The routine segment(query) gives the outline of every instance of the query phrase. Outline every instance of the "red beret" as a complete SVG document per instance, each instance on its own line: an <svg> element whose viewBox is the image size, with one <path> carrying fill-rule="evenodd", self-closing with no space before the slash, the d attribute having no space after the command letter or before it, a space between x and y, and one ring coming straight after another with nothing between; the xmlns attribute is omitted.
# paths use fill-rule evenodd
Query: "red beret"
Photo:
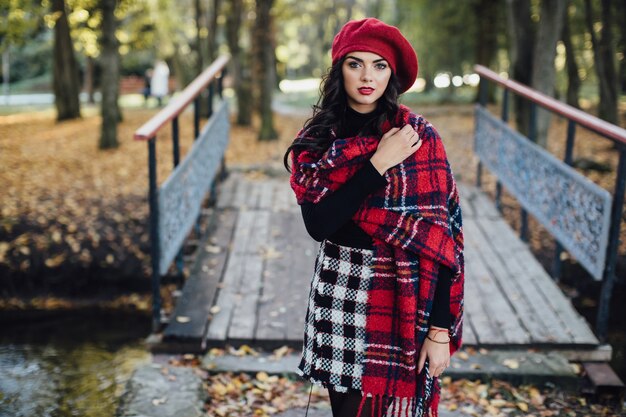
<svg viewBox="0 0 626 417"><path fill-rule="evenodd" d="M373 52L385 58L398 78L401 86L399 93L403 93L411 87L416 79L418 71L418 63L417 56L412 46L396 27L388 25L375 18L367 18L356 21L350 21L344 25L340 31L334 38L332 46L332 63L334 64L347 53L355 51Z"/></svg>

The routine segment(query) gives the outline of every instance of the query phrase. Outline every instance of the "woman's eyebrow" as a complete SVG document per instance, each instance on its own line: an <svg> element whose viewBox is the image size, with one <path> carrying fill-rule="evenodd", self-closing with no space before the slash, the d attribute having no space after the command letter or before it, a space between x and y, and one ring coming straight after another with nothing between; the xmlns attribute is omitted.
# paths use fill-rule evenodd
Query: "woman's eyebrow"
<svg viewBox="0 0 626 417"><path fill-rule="evenodd" d="M345 58L351 58L360 62L364 62L364 60L360 58L352 56L348 56ZM381 62L382 61L387 61L383 58L381 58L373 61L373 63Z"/></svg>

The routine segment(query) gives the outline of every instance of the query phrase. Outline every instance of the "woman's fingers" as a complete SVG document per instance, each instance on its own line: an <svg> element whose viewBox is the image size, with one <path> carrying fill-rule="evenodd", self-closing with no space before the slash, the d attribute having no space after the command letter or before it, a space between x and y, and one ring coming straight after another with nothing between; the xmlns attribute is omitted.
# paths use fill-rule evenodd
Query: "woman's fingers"
<svg viewBox="0 0 626 417"><path fill-rule="evenodd" d="M379 143L376 151L372 157L372 162L378 171L382 173L388 169L400 163L420 148L422 142L417 133L409 123L400 128L396 127L392 128L384 134ZM394 137L393 141L390 137Z"/></svg>
<svg viewBox="0 0 626 417"><path fill-rule="evenodd" d="M429 367L429 373L432 375L437 377L441 375L446 368L444 365L438 365L434 364ZM431 370L432 368L432 372Z"/></svg>
<svg viewBox="0 0 626 417"><path fill-rule="evenodd" d="M418 363L417 372L419 373L421 372L425 362L426 357L426 353L423 348L422 350L421 348L420 354L418 359ZM430 365L429 363L429 367L430 369Z"/></svg>
<svg viewBox="0 0 626 417"><path fill-rule="evenodd" d="M383 135L382 139L384 139L388 137L392 136L398 132L401 129L397 127L393 127Z"/></svg>
<svg viewBox="0 0 626 417"><path fill-rule="evenodd" d="M438 357L439 355L435 353L432 358L429 355L429 373L434 376L440 376L445 370L448 366L449 362L449 358L442 357Z"/></svg>
<svg viewBox="0 0 626 417"><path fill-rule="evenodd" d="M406 143L411 147L417 146L421 139L418 134L413 128L410 124L407 124L401 128L399 134L404 138ZM414 152L417 149L413 149Z"/></svg>

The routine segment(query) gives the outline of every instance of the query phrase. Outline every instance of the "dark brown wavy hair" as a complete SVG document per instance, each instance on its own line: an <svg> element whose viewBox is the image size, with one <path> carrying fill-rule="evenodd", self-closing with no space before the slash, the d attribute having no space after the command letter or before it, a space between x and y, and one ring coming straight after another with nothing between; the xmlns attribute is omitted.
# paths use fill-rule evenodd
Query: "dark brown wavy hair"
<svg viewBox="0 0 626 417"><path fill-rule="evenodd" d="M313 115L304 123L303 131L307 133L297 137L287 149L283 160L285 168L290 172L289 161L289 154L295 150L307 150L321 154L326 151L331 144L331 137L330 132L332 128L337 132L341 132L344 124L347 105L347 96L344 85L342 66L346 58L345 55L331 67L323 78L320 87L320 95L317 104L313 105ZM377 111L381 113L379 117L375 119L375 125L370 127L376 135L382 135L381 126L385 120L393 120L398 110L398 100L400 85L396 75L392 72L386 89L377 103Z"/></svg>

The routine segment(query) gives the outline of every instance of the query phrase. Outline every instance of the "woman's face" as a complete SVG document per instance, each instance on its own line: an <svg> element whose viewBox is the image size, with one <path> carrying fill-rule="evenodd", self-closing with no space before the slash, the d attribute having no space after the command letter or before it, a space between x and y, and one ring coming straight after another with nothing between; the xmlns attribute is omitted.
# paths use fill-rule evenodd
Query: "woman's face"
<svg viewBox="0 0 626 417"><path fill-rule="evenodd" d="M391 75L391 68L386 60L377 54L370 52L355 51L347 54L342 66L342 70L344 85L347 95L348 105L353 109L361 113L367 113L376 109L377 100L382 96L386 89Z"/></svg>

